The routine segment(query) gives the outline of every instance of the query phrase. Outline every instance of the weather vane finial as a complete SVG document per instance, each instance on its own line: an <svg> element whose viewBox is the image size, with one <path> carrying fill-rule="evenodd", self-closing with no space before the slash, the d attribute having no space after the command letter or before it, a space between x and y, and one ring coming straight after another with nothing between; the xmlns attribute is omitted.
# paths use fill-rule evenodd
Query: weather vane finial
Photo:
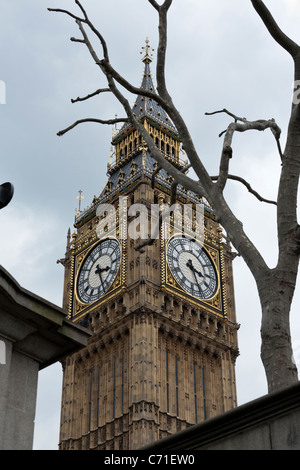
<svg viewBox="0 0 300 470"><path fill-rule="evenodd" d="M143 55L143 51L145 51L145 55L143 59L143 62L152 62L152 53L154 50L149 44L149 40L147 36L145 43L146 41L146 46L142 47L141 55L142 53Z"/></svg>
<svg viewBox="0 0 300 470"><path fill-rule="evenodd" d="M78 211L80 214L81 206L81 200L84 199L84 195L82 193L84 192L81 190L79 190L79 195L75 198L79 200L79 206Z"/></svg>

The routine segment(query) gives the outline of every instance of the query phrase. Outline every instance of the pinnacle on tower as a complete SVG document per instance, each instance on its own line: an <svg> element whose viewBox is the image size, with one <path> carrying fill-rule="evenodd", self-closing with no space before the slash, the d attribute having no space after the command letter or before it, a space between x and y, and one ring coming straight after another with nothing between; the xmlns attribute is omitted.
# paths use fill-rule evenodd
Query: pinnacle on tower
<svg viewBox="0 0 300 470"><path fill-rule="evenodd" d="M173 137L179 138L177 129L165 111L154 99L139 95L138 95L132 109L133 113L140 121L144 122L144 118L163 131L171 133ZM156 94L155 88L152 77L150 65L152 62L151 53L154 49L151 48L149 44L149 40L147 37L146 44L142 49L146 51L142 61L145 64L142 81L140 89L148 91ZM125 124L119 132L115 136L113 142L120 140L128 128L130 128L130 124Z"/></svg>

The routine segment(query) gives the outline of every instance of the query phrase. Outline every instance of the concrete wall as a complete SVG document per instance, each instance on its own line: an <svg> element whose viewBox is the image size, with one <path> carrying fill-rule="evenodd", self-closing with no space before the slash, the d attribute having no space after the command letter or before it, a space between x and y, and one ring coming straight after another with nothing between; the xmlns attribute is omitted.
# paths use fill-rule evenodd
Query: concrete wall
<svg viewBox="0 0 300 470"><path fill-rule="evenodd" d="M143 448L142 449L150 452L186 450L300 450L300 381L294 385L287 388L262 397L221 415L189 428L183 431Z"/></svg>
<svg viewBox="0 0 300 470"><path fill-rule="evenodd" d="M0 450L15 449L28 450L32 448L37 387L37 382L39 367L38 362L33 360L14 350L11 342L6 341L6 364L0 365Z"/></svg>
<svg viewBox="0 0 300 470"><path fill-rule="evenodd" d="M16 281L0 266L0 450L32 450L38 375L39 370L62 359L66 355L86 345L91 333L86 329L76 325L69 321L64 310L31 293L20 287Z"/></svg>

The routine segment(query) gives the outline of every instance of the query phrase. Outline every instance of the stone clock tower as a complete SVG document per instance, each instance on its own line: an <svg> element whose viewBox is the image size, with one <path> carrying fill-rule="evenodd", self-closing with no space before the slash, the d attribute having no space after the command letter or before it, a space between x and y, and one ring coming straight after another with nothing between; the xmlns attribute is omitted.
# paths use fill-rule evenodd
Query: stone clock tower
<svg viewBox="0 0 300 470"><path fill-rule="evenodd" d="M182 226L174 211L162 224L160 215L163 208L171 204L173 181L164 170L159 170L147 147L136 130L127 124L113 136L114 155L108 167L108 181L103 191L88 208L78 213L75 222L76 230L71 239L70 233L64 263L65 269L64 305L73 321L89 326L93 332L87 347L65 359L63 363L63 384L60 441L60 449L133 450L226 411L236 406L235 363L238 353L232 270L232 256L228 244L223 243L222 230L215 220L213 211L203 199L177 185L176 209L190 207L190 216L183 235ZM186 167L177 130L162 108L149 98L138 96L133 109L165 157L182 171ZM141 88L154 90L150 69L149 45L147 41L144 73ZM203 239L195 237L196 210L199 205L204 211ZM140 249L141 242L148 236L152 241Z"/></svg>

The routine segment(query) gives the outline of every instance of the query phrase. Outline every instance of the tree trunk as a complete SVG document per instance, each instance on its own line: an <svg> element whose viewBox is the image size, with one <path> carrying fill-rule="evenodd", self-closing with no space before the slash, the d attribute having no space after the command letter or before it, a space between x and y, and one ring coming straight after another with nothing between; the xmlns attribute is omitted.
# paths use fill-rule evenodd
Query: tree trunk
<svg viewBox="0 0 300 470"><path fill-rule="evenodd" d="M258 287L262 310L261 337L262 341L261 350L261 358L265 369L268 385L268 389L269 393L284 387L298 381L297 368L293 360L293 356L290 331L290 310L295 284L293 280L289 279L290 275L287 271L279 274L277 269L271 270L268 277L260 281Z"/></svg>

